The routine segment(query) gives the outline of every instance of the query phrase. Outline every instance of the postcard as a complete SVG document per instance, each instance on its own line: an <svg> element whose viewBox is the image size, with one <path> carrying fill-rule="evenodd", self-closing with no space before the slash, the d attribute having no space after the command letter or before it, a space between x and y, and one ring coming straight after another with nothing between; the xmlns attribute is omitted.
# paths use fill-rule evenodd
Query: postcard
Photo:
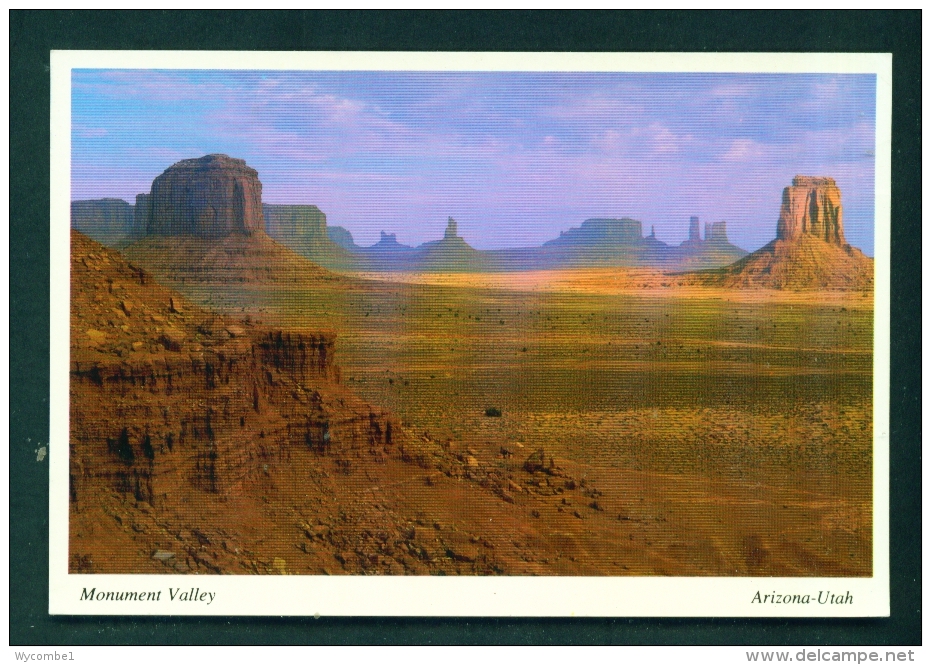
<svg viewBox="0 0 931 665"><path fill-rule="evenodd" d="M256 615L865 617L889 615L888 450L891 55L875 54L312 53L56 51L52 53L50 604L51 614Z"/></svg>

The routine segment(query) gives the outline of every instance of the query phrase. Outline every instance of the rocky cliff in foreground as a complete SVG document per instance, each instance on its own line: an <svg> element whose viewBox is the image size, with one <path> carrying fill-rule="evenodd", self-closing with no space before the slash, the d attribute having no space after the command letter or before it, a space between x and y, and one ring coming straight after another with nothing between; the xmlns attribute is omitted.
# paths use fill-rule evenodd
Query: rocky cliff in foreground
<svg viewBox="0 0 931 665"><path fill-rule="evenodd" d="M399 442L388 416L362 403L339 385L339 371L333 361L335 336L324 332L276 329L211 314L156 283L150 274L126 262L121 256L75 233L72 240L71 393L72 429L72 500L82 506L87 488L103 486L128 493L152 505L186 484L211 492L230 492L261 469L262 460L279 459L296 443L323 450L350 446L387 446Z"/></svg>
<svg viewBox="0 0 931 665"><path fill-rule="evenodd" d="M427 432L412 434L389 414L360 400L340 382L334 335L312 330L275 328L252 321L219 316L188 301L112 250L72 232L71 282L69 571L73 573L314 574L605 574L592 561L560 560L561 540L549 538L557 526L542 521L529 554L525 513L548 511L571 525L579 519L556 511L568 501L587 502L584 483L571 463L557 463L541 451L511 460L433 440ZM604 515L610 527L621 523Z"/></svg>
<svg viewBox="0 0 931 665"><path fill-rule="evenodd" d="M328 551L325 564L359 570L357 557L334 560L335 549L326 543L329 531L310 519L309 496L320 517L335 519L338 507L319 508L340 495L340 490L321 488L373 465L384 465L389 457L410 456L427 445L413 446L391 416L362 402L339 384L339 371L334 362L334 336L323 332L276 329L212 314L153 281L151 275L77 232L72 237L70 440L71 572L283 572L297 567L295 560L314 562L313 548ZM293 542L284 553L260 543L279 536L283 528ZM307 511L304 523L292 524L296 507ZM340 509L353 512L348 501Z"/></svg>

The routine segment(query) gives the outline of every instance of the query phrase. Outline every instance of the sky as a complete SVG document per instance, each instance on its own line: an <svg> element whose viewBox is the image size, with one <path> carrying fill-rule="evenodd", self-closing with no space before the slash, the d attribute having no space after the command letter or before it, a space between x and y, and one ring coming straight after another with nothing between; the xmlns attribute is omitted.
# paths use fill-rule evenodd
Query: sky
<svg viewBox="0 0 931 665"><path fill-rule="evenodd" d="M726 220L730 241L752 252L774 238L783 189L796 174L834 177L841 189L847 241L873 255L876 79L874 75L460 72L335 72L139 70L74 70L72 80L72 200L115 197L134 203L136 194L150 190L152 180L177 161L217 152L243 159L260 174L264 203L318 205L329 223L349 229L360 246L377 242L380 230L396 234L399 242L414 245L441 237L448 217L456 218L460 235L477 249L535 246L592 217L634 217L666 243L677 244L686 238L690 215L707 222Z"/></svg>

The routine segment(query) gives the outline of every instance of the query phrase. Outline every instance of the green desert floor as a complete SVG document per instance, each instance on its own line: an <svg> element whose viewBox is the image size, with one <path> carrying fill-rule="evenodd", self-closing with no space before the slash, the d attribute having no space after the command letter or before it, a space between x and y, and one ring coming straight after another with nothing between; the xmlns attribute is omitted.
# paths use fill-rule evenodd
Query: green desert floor
<svg viewBox="0 0 931 665"><path fill-rule="evenodd" d="M616 284L609 270L507 275L367 275L293 293L262 286L211 287L209 291L176 285L196 301L228 313L247 314L271 323L337 331L342 382L370 402L394 411L409 428L504 456L524 456L537 449L582 466L621 519L668 521L685 547L712 552L740 548L745 566L732 573L805 574L870 575L872 567L872 295L833 293L736 292L657 285L648 289ZM779 565L764 566L767 557L782 558ZM501 411L500 418L485 415L491 407Z"/></svg>

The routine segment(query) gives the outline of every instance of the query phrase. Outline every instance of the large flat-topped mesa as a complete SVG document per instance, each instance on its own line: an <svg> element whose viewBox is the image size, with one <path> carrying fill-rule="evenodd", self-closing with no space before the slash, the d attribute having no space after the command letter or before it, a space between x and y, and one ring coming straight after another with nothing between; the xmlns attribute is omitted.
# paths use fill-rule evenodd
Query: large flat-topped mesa
<svg viewBox="0 0 931 665"><path fill-rule="evenodd" d="M792 185L784 189L781 210L777 228L777 239L791 241L796 240L805 235L813 236L832 244L846 245L843 230L841 196L840 191L833 178L823 177L795 176Z"/></svg>
<svg viewBox="0 0 931 665"><path fill-rule="evenodd" d="M314 239L327 239L326 215L315 205L285 205L265 204L262 206L265 222L265 227L267 234L276 239L301 238L309 240Z"/></svg>
<svg viewBox="0 0 931 665"><path fill-rule="evenodd" d="M114 246L123 241L132 233L134 215L133 208L125 200L113 198L71 201L71 227L82 232L99 242Z"/></svg>
<svg viewBox="0 0 931 665"><path fill-rule="evenodd" d="M265 230L261 198L262 188L257 172L246 165L245 161L220 154L212 154L200 158L183 160L170 167L153 181L151 190L147 234L152 235L188 235L211 238L222 237L233 233L250 234Z"/></svg>

